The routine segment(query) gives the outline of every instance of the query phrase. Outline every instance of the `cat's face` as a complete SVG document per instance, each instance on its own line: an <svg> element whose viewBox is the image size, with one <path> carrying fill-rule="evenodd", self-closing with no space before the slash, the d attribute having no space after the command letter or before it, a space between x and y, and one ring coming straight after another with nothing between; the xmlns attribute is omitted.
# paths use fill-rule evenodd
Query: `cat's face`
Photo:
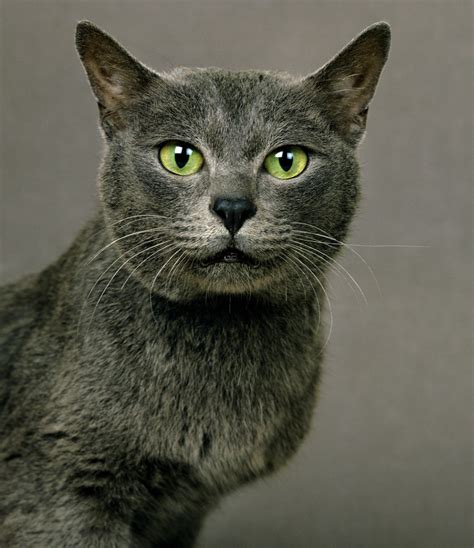
<svg viewBox="0 0 474 548"><path fill-rule="evenodd" d="M107 150L101 170L101 197L109 228L127 269L149 288L172 297L202 293L240 293L264 291L285 295L289 292L315 290L346 232L358 199L358 171L354 149L365 128L366 110L387 54L389 37L387 25L372 26L320 72L305 78L293 78L286 74L254 71L234 72L218 69L178 69L167 74L155 74L130 57L112 39L87 22L78 26L78 48L99 103Z"/></svg>

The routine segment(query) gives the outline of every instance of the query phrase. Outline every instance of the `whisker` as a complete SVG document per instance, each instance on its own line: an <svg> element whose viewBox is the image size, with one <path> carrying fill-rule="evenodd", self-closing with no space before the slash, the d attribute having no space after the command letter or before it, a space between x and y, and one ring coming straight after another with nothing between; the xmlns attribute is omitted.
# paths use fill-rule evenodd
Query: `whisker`
<svg viewBox="0 0 474 548"><path fill-rule="evenodd" d="M299 245L305 247L303 248L312 254L321 257L321 255L328 258L329 262L331 262L339 267L349 278L354 284L357 288L362 296L366 305L368 305L368 301L364 292L357 281L355 279L346 268L335 259L334 258L319 250L315 250L309 246L303 243L299 242Z"/></svg>
<svg viewBox="0 0 474 548"><path fill-rule="evenodd" d="M96 230L91 233L90 237L94 236L105 230L108 230L109 228L120 224L120 223L131 222L131 219L147 217L155 217L161 219L169 219L169 217L163 215L155 214L141 214L129 216L109 224L110 223L105 223L105 226Z"/></svg>
<svg viewBox="0 0 474 548"><path fill-rule="evenodd" d="M151 286L149 292L149 299L152 315L154 320L157 325L159 323L158 322L155 316L153 308L152 295L154 286L158 277L163 270L176 254L180 252L182 250L178 249L168 258L168 259L164 264L158 271L154 278Z"/></svg>
<svg viewBox="0 0 474 548"><path fill-rule="evenodd" d="M173 271L177 266L184 257L185 259L185 251L182 251L181 255L180 255L170 269L167 276L166 281L165 287L165 291L168 291L169 287L169 283L170 283L172 279L172 275ZM184 265L185 261L183 261Z"/></svg>
<svg viewBox="0 0 474 548"><path fill-rule="evenodd" d="M206 305L207 305L208 301L209 291L211 286L212 280L212 276L209 276L208 279L208 281L206 285L205 298L204 300Z"/></svg>
<svg viewBox="0 0 474 548"><path fill-rule="evenodd" d="M369 247L381 248L385 247L392 248L390 247L409 248L430 248L430 245L396 244L368 244L350 243L346 243L336 239L335 237L328 232L318 226L307 223L293 221L289 224L293 224L304 225L310 227L314 229L322 232L324 234L319 234L319 236L328 238L333 240L338 243L346 246L355 247Z"/></svg>
<svg viewBox="0 0 474 548"><path fill-rule="evenodd" d="M312 248L309 248L309 246L305 246L301 250L310 252L313 254L333 271L345 282L346 282L355 296L356 299L359 303L359 296L349 279L345 275L345 274L339 267L339 265L326 259L319 255L317 251ZM298 247L304 245L303 243L296 239L292 244ZM331 289L331 286L328 279L327 283Z"/></svg>
<svg viewBox="0 0 474 548"><path fill-rule="evenodd" d="M82 320L81 319L85 310L85 306L89 298L97 285L103 277L120 259L124 258L126 254L143 245L152 242L156 240L156 238L151 238L153 239L146 240L134 246L120 255L102 272L93 285L89 291L83 302L81 307L81 311L79 316L78 327L80 326Z"/></svg>
<svg viewBox="0 0 474 548"><path fill-rule="evenodd" d="M131 233L116 239L111 242L105 246L94 255L87 263L88 265L92 262L102 253L111 246L116 243L127 238L135 236L146 233L155 232L160 232L158 231L166 232L161 228L157 227L155 228L147 229Z"/></svg>
<svg viewBox="0 0 474 548"><path fill-rule="evenodd" d="M378 248L429 248L432 246L428 245L422 245L400 244L359 244L350 243L346 244L344 244L350 247L357 247Z"/></svg>
<svg viewBox="0 0 474 548"><path fill-rule="evenodd" d="M320 354L322 353L329 342L332 333L333 327L333 315L332 306L330 301L329 296L323 284L319 279L307 265L296 257L293 257L299 262L309 271L321 288L326 298L328 305L330 316L330 324L329 333L319 353ZM298 250L294 250L296 253L306 259L308 258Z"/></svg>
<svg viewBox="0 0 474 548"><path fill-rule="evenodd" d="M300 263L299 259L295 257L291 257L287 255L286 259L290 261L299 271L303 273L315 295L318 309L318 322L316 328L316 332L319 332L319 328L322 320L322 309L317 292L311 281L306 274L305 270L300 268L297 263L294 263L293 259L296 259ZM306 289L303 284L305 292L305 299L306 297ZM300 279L301 282L301 278Z"/></svg>
<svg viewBox="0 0 474 548"><path fill-rule="evenodd" d="M355 290L349 282L343 272L339 267L339 266L331 262L318 254L312 247L306 246L299 240L294 240L291 244L305 253L310 253L316 257L316 258L333 271L345 282L350 286L352 291L357 295L356 299L358 300L358 296L355 292ZM319 273L324 276L325 275L322 269L318 267L317 263L314 263L315 268L317 268ZM328 278L325 278L325 282L331 290L331 284Z"/></svg>
<svg viewBox="0 0 474 548"><path fill-rule="evenodd" d="M121 270L124 266L137 256L156 247L161 245L161 242L155 246L152 246L135 254L124 262L122 264L115 272L100 295L93 310L91 318L88 325L87 330L88 330L93 320L94 316L102 298L109 287L117 275ZM162 249L154 253L154 255Z"/></svg>
<svg viewBox="0 0 474 548"><path fill-rule="evenodd" d="M125 286L128 281L132 276L134 272L140 268L146 262L157 254L157 252L154 252L153 254L148 257L147 257L131 270L128 276L122 285L120 289L121 290L123 290ZM164 240L161 244L170 244L171 240ZM168 248L169 246L170 245L166 245L165 247L160 248L160 251L164 251L163 250ZM153 246L150 248L147 249L150 250L156 247L157 246Z"/></svg>
<svg viewBox="0 0 474 548"><path fill-rule="evenodd" d="M163 218L168 219L169 219L169 217L164 215L156 214L139 214L135 215L129 216L114 222L109 226L114 226L121 223L132 219L141 218L149 218L151 217L163 219Z"/></svg>
<svg viewBox="0 0 474 548"><path fill-rule="evenodd" d="M314 239L316 235L317 236L326 238L348 249L357 257L361 260L368 270L373 280L376 285L379 295L382 296L382 292L381 287L375 274L372 268L365 258L348 244L337 239L331 236L327 236L323 234L316 234L311 232L305 231L294 230L295 233L299 233L309 235L314 242L323 245L334 247L334 244L329 243L322 241Z"/></svg>
<svg viewBox="0 0 474 548"><path fill-rule="evenodd" d="M177 276L183 271L187 264L188 266L189 264L189 258L188 256L184 256L184 261L182 261L180 268L176 271L175 276ZM191 267L194 263L195 259L193 258L191 263Z"/></svg>
<svg viewBox="0 0 474 548"><path fill-rule="evenodd" d="M348 88L337 90L330 92L330 94L335 94L347 92L356 92L365 88L353 87L355 88Z"/></svg>

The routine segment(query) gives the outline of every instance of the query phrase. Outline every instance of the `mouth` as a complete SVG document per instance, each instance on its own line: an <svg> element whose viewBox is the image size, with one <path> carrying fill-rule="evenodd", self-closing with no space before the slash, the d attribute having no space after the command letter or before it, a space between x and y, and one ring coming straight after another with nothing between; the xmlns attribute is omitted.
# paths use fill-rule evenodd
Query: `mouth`
<svg viewBox="0 0 474 548"><path fill-rule="evenodd" d="M259 262L235 247L228 247L220 252L201 261L200 265L205 267L220 263L229 264L245 264L255 268L259 267Z"/></svg>

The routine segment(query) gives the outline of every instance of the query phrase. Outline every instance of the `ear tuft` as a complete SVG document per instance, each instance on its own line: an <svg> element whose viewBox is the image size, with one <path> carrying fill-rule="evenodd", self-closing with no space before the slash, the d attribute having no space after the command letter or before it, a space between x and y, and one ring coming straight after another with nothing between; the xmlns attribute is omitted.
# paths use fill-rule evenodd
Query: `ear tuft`
<svg viewBox="0 0 474 548"><path fill-rule="evenodd" d="M151 71L136 60L110 36L89 21L80 21L76 29L76 47L89 79L91 87L101 107L107 111L114 111L139 97L146 89L154 75Z"/></svg>
<svg viewBox="0 0 474 548"><path fill-rule="evenodd" d="M389 25L383 21L370 26L345 47L340 53L318 71L305 79L305 84L317 95L321 102L321 107L332 127L342 135L349 143L354 145L358 143L365 129L369 102L372 98L380 75L388 56L391 34Z"/></svg>

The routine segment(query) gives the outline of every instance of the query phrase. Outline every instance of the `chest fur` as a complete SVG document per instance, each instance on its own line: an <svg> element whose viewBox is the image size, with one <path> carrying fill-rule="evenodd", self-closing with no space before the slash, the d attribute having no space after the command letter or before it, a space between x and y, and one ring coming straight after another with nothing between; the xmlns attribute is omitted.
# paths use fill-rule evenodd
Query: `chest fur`
<svg viewBox="0 0 474 548"><path fill-rule="evenodd" d="M149 318L136 315L134 322L125 322L114 331L90 336L86 348L77 357L84 365L73 369L83 380L86 371L88 384L95 383L87 405L94 414L98 413L108 430L107 436L116 436L125 442L130 452L145 459L158 459L184 463L193 467L205 481L235 484L263 474L279 465L295 450L307 429L313 405L318 372L317 345L312 317L292 316L286 311L267 311L256 308L244 307L216 316L216 310L198 311L192 309L155 311L154 323L150 324ZM94 348L94 362L101 365L99 371L91 365L90 348Z"/></svg>

